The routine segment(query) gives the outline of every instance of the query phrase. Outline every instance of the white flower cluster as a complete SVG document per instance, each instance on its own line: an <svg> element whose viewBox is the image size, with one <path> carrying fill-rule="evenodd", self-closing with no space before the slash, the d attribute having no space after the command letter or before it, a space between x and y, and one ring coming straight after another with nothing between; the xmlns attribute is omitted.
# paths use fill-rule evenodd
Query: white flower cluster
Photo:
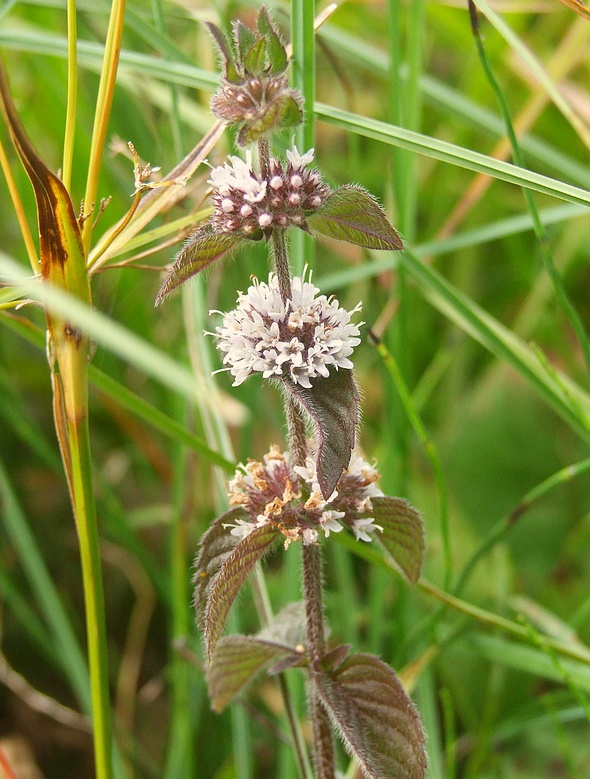
<svg viewBox="0 0 590 779"><path fill-rule="evenodd" d="M328 501L323 498L318 484L315 463L310 458L304 467L291 467L288 454L273 446L262 462L250 461L245 465L241 465L228 486L230 504L244 509L249 517L227 524L231 534L240 540L246 537L257 528L272 524L285 536L285 547L294 541L300 541L305 545L318 543L318 531L322 530L325 536L342 531L346 526L354 533L356 540L370 542L373 532L383 530L367 513L372 512L371 498L384 495L375 485L379 476L375 468L360 456L354 456ZM310 497L302 499L304 493Z"/></svg>
<svg viewBox="0 0 590 779"><path fill-rule="evenodd" d="M337 520L359 513L364 513L372 510L371 498L383 496L383 492L375 484L379 477L377 469L360 456L353 454L348 467L343 473L336 488L327 501L323 501L317 475L315 462L309 457L304 467L294 466L295 472L304 479L311 488L313 497L336 508L323 512L320 522L327 538L330 532L339 532L343 527ZM383 531L382 527L374 523L374 518L358 517L346 522L354 534L356 539L368 542L372 540L370 535L376 530Z"/></svg>
<svg viewBox="0 0 590 779"><path fill-rule="evenodd" d="M248 149L245 161L236 156L229 156L230 164L226 163L212 169L210 178L208 182L222 195L228 195L233 190L238 190L243 193L243 200L251 204L260 202L266 194L267 182L258 180L253 173L252 152ZM233 208L232 200L227 200L226 209ZM222 208L225 201L221 200Z"/></svg>
<svg viewBox="0 0 590 779"><path fill-rule="evenodd" d="M266 178L254 171L251 151L246 151L245 160L232 155L224 165L212 168L209 182L214 188L212 200L214 211L210 221L215 230L222 232L234 232L253 239L270 236L272 229L285 229L292 226L306 229L306 217L315 212L324 204L331 190L323 181L318 171L306 167L313 161L314 149L301 154L295 146L286 153L287 163L275 158L270 159Z"/></svg>
<svg viewBox="0 0 590 779"><path fill-rule="evenodd" d="M360 343L359 326L350 322L351 316L361 308L360 302L350 313L341 307L336 299L318 295L319 289L304 277L293 277L291 299L283 303L276 276L271 273L268 284L256 280L246 293L239 293L237 308L224 316L222 325L216 328L217 346L224 355L223 362L234 377L233 386L241 385L252 373L261 372L264 378L285 377L306 388L310 388L315 377L328 377L331 369L353 369L353 364L349 358L355 346Z"/></svg>

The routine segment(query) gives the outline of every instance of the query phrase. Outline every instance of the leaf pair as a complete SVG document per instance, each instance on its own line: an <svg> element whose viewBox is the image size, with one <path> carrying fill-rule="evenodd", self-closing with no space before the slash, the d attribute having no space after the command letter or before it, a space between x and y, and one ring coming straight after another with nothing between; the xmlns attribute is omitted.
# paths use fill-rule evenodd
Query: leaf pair
<svg viewBox="0 0 590 779"><path fill-rule="evenodd" d="M305 226L316 234L343 241L372 250L402 250L403 244L398 234L389 221L384 211L375 198L360 186L345 185L332 192L321 207L307 217ZM217 232L208 224L194 232L178 255L166 280L157 295L155 304L159 306L173 290L217 260L221 259L246 246L252 238L239 233ZM262 231L257 239L262 239Z"/></svg>
<svg viewBox="0 0 590 779"><path fill-rule="evenodd" d="M211 659L222 634L228 615L241 587L257 562L265 557L283 536L276 526L269 524L253 529L246 537L239 540L231 532L233 527L241 521L248 522L250 517L242 507L234 508L217 518L201 539L200 548L195 564L195 588L194 603L197 613L198 623L204 637L206 656ZM372 515L384 531L375 534L403 576L412 584L418 579L424 555L424 541L423 524L419 513L403 499L383 496L371 499L373 507ZM283 634L271 636L280 643L289 643Z"/></svg>
<svg viewBox="0 0 590 779"><path fill-rule="evenodd" d="M257 20L257 30L253 31L239 21L234 22L232 42L215 24L205 22L217 46L223 61L225 79L232 84L242 84L245 77L251 76L255 77L279 75L286 70L288 63L287 53L276 27L271 21L264 5L260 10Z"/></svg>
<svg viewBox="0 0 590 779"><path fill-rule="evenodd" d="M357 758L365 776L375 779L424 779L426 768L423 731L417 711L393 670L377 657L369 654L347 654L347 647L338 647L329 654L334 663L323 662L323 670L310 673L311 693L317 695L350 754ZM289 615L282 611L273 622L275 639L271 640L261 633L257 636L232 635L220 640L213 654L208 673L209 692L214 710L221 711L238 696L257 675L265 669L272 674L294 667L308 667L303 646L286 643L287 633L292 632L294 619L304 628L303 616L293 615L293 607Z"/></svg>

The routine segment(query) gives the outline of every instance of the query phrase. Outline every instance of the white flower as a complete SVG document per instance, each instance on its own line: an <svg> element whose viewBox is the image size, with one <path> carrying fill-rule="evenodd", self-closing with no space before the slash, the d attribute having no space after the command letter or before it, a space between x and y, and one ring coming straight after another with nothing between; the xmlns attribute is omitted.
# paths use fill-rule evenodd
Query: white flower
<svg viewBox="0 0 590 779"><path fill-rule="evenodd" d="M357 541L362 540L369 543L372 540L370 534L374 533L376 530L383 531L382 527L374 524L374 518L361 518L359 519L355 519L352 524L352 529Z"/></svg>
<svg viewBox="0 0 590 779"><path fill-rule="evenodd" d="M349 358L359 341L359 326L350 322L351 315L359 310L358 305L351 313L339 307L338 301L319 294L319 289L303 276L292 279L292 299L283 303L276 276L271 272L268 283L255 281L246 293L239 293L236 309L224 315L222 325L216 328L217 346L224 355L223 362L234 378L234 387L240 384L253 373L260 372L264 377L283 376L306 388L310 388L317 377L328 377L332 369L353 369L353 364Z"/></svg>
<svg viewBox="0 0 590 779"><path fill-rule="evenodd" d="M302 168L311 163L314 158L314 150L313 148L301 155L299 153L296 146L293 144L293 150L286 150L286 156L288 161L294 169Z"/></svg>
<svg viewBox="0 0 590 779"><path fill-rule="evenodd" d="M256 526L248 520L237 519L235 523L227 523L223 526L227 528L232 528L230 532L231 535L237 537L240 541L252 533Z"/></svg>
<svg viewBox="0 0 590 779"><path fill-rule="evenodd" d="M341 512L333 510L328 510L323 512L320 521L321 526L324 531L326 538L330 536L330 532L339 532L343 530L343 526L337 521L345 516L345 512Z"/></svg>
<svg viewBox="0 0 590 779"><path fill-rule="evenodd" d="M243 199L249 203L256 203L263 199L266 193L267 181L260 182L254 175L252 165L252 151L247 151L245 161L236 156L229 156L230 164L226 162L223 166L218 166L212 169L210 178L208 182L222 195L227 195L233 190L238 190L244 193Z"/></svg>

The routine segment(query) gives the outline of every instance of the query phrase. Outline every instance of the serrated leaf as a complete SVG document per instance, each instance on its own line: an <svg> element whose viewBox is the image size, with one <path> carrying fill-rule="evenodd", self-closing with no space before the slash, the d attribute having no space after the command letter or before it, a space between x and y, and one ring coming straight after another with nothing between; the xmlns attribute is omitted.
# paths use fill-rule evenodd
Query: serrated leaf
<svg viewBox="0 0 590 779"><path fill-rule="evenodd" d="M229 42L226 36L217 26L210 22L204 22L217 47L222 59L225 73L225 78L230 82L236 84L242 83L243 79L239 73L234 62L233 53Z"/></svg>
<svg viewBox="0 0 590 779"><path fill-rule="evenodd" d="M238 539L231 534L231 528L227 525L235 525L238 520L248 520L248 514L240 507L236 507L216 518L207 531L201 537L198 554L195 563L195 572L193 580L195 587L193 604L196 610L197 623L201 631L205 632L205 619L208 596L208 592L212 582L218 574L224 561L236 546Z"/></svg>
<svg viewBox="0 0 590 779"><path fill-rule="evenodd" d="M401 572L410 583L414 584L419 578L423 562L425 546L423 521L420 513L402 498L383 496L370 499L373 507L371 512L376 524L383 528L383 532L376 532L373 537L377 539L385 548Z"/></svg>
<svg viewBox="0 0 590 779"><path fill-rule="evenodd" d="M208 687L213 708L220 713L234 699L255 676L272 663L290 659L291 663L301 655L295 647L265 640L252 636L232 635L221 638L217 644L211 658L208 673Z"/></svg>
<svg viewBox="0 0 590 779"><path fill-rule="evenodd" d="M255 564L269 552L273 544L282 534L270 524L255 529L238 543L221 562L218 572L207 587L205 612L203 622L203 629L207 656L210 657L222 633L232 605L239 591Z"/></svg>
<svg viewBox="0 0 590 779"><path fill-rule="evenodd" d="M352 448L354 448L359 414L358 408L359 396L351 370L341 369L334 371L326 378L322 377L315 378L311 388L307 389L286 378L279 379L283 384L307 412L312 422L316 440L316 452L315 456L318 481L324 498L328 499L334 490L343 470L349 465Z"/></svg>
<svg viewBox="0 0 590 779"><path fill-rule="evenodd" d="M424 735L418 714L412 702L391 668L378 658L368 654L356 654L349 656L334 672L313 674L311 680L321 700L349 751L356 756L365 775L371 779L424 779L427 765L424 744Z"/></svg>
<svg viewBox="0 0 590 779"><path fill-rule="evenodd" d="M252 31L244 24L238 20L233 22L234 38L241 62L243 61L248 51L249 51L256 41L256 37Z"/></svg>
<svg viewBox="0 0 590 779"><path fill-rule="evenodd" d="M286 50L278 35L273 32L267 34L266 38L267 44L267 54L270 66L270 73L273 75L278 75L286 70L288 63L288 59Z"/></svg>
<svg viewBox="0 0 590 779"><path fill-rule="evenodd" d="M273 24L271 20L266 7L262 6L259 12L257 19L257 28L261 35L267 35L271 33L277 33L276 29Z"/></svg>
<svg viewBox="0 0 590 779"><path fill-rule="evenodd" d="M279 127L286 128L293 127L302 123L303 119L303 112L295 99L292 96L286 95L278 102L277 109L277 123Z"/></svg>
<svg viewBox="0 0 590 779"><path fill-rule="evenodd" d="M264 72L266 59L266 42L264 38L261 38L253 44L247 53L243 63L245 71L253 76L260 76Z"/></svg>
<svg viewBox="0 0 590 779"><path fill-rule="evenodd" d="M177 256L167 278L157 294L155 305L159 306L170 293L179 286L214 262L239 249L246 243L246 239L234 233L211 232L206 229L200 228L188 239L183 248Z"/></svg>
<svg viewBox="0 0 590 779"><path fill-rule="evenodd" d="M309 227L315 232L333 238L371 249L390 250L399 250L403 248L403 244L398 234L391 224L386 214L375 198L363 188L351 185L345 185L331 193L323 205L308 218Z"/></svg>
<svg viewBox="0 0 590 779"><path fill-rule="evenodd" d="M276 75L282 72L286 69L288 62L286 50L282 42L278 29L271 19L266 8L263 6L259 13L257 21L258 30L261 35L265 36L267 43L267 52L269 59L271 73Z"/></svg>

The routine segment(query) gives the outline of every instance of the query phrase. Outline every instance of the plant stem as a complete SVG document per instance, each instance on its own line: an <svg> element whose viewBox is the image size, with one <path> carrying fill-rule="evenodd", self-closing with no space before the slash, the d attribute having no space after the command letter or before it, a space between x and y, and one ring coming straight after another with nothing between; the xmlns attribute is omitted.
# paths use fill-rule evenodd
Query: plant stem
<svg viewBox="0 0 590 779"><path fill-rule="evenodd" d="M315 674L322 674L322 661L325 651L322 593L321 559L319 546L312 544L303 547L303 586L306 612L307 630L307 648L310 664L309 706L313 730L314 762L317 779L334 779L334 746L331 725L328 715L317 695L313 681Z"/></svg>
<svg viewBox="0 0 590 779"><path fill-rule="evenodd" d="M79 543L86 615L87 650L89 664L96 775L98 779L112 779L112 744L111 721L103 583L101 570L97 521L92 485L88 422L87 415L78 420L67 419L65 432L56 413L56 425L68 478ZM78 381L79 377L69 377L81 388L88 387L85 381ZM56 396L56 411L61 398L59 390ZM56 376L54 387L62 380ZM80 366L80 371L85 371L85 367Z"/></svg>
<svg viewBox="0 0 590 779"><path fill-rule="evenodd" d="M122 39L125 7L126 0L113 0L105 46L104 58L98 92L91 144L89 164L84 201L86 210L88 214L92 213L98 192L98 181L105 145L109 119L113 100ZM92 237L93 219L87 218L83 227L83 240L86 256L88 256Z"/></svg>
<svg viewBox="0 0 590 779"><path fill-rule="evenodd" d="M310 680L309 691L310 713L313 728L314 760L317 779L334 779L334 747L330 721L316 694L313 682L313 673L322 673L321 664L325 651L322 594L321 561L319 546L312 544L303 547L303 585L306 611L307 629L307 646L310 662ZM302 410L291 397L287 396L285 400L285 410L288 426L289 448L293 465L304 466L307 458L306 425ZM284 230L274 229L272 235L272 251L279 289L283 302L291 299L292 295L290 264ZM268 177L270 168L270 159L268 141L261 139L257 142L261 174Z"/></svg>

